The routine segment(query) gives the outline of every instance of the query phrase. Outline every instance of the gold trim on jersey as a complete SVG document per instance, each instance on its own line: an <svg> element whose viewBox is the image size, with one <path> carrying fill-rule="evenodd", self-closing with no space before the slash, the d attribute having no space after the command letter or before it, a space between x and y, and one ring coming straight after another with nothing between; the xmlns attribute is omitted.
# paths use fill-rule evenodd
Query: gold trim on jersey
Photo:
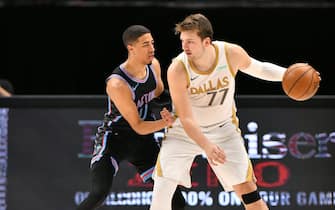
<svg viewBox="0 0 335 210"><path fill-rule="evenodd" d="M232 122L236 127L237 132L241 133L241 131L239 127L239 120L236 114L236 110L235 106L233 106L232 111Z"/></svg>
<svg viewBox="0 0 335 210"><path fill-rule="evenodd" d="M163 175L161 166L159 157L160 155L159 153L158 155L155 168L156 172L154 172L158 175L156 176L162 177Z"/></svg>
<svg viewBox="0 0 335 210"><path fill-rule="evenodd" d="M232 112L232 123L237 127L239 127L239 120L236 115L236 110L233 105Z"/></svg>
<svg viewBox="0 0 335 210"><path fill-rule="evenodd" d="M218 46L214 45L216 44L211 44L214 46L215 50L216 57L215 60L214 64L211 66L209 70L205 71L201 71L196 68L190 60L188 60L189 63L192 70L196 73L202 75L208 75L212 73L216 68L218 64L219 57L219 53Z"/></svg>
<svg viewBox="0 0 335 210"><path fill-rule="evenodd" d="M230 72L234 78L236 77L236 73L232 70L232 67L228 57L228 53L227 44L226 42L224 43L225 55L228 66L228 68Z"/></svg>
<svg viewBox="0 0 335 210"><path fill-rule="evenodd" d="M250 182L255 180L254 175L252 164L249 158L248 163L248 169L246 178L247 179L245 180Z"/></svg>

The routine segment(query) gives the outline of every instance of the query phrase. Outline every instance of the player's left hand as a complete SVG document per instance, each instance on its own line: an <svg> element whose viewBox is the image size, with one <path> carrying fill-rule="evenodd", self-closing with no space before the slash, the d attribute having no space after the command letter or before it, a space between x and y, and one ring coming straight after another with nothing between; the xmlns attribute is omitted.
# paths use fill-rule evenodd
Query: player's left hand
<svg viewBox="0 0 335 210"><path fill-rule="evenodd" d="M175 119L174 115L171 113L164 107L160 112L160 114L162 118L165 122L167 126L172 126L173 122L174 124Z"/></svg>
<svg viewBox="0 0 335 210"><path fill-rule="evenodd" d="M224 151L219 146L215 144L210 142L211 143L208 143L204 149L205 152L207 157L208 162L212 165L216 166L222 164L225 162L226 158Z"/></svg>

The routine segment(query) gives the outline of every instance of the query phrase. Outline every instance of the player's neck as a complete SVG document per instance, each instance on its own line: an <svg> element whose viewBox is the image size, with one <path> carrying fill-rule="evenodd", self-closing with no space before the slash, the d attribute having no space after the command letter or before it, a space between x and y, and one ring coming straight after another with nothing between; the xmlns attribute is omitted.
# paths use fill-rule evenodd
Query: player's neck
<svg viewBox="0 0 335 210"><path fill-rule="evenodd" d="M140 63L129 59L125 61L123 67L124 65L124 68L127 72L130 75L134 78L139 79L144 79L146 76L146 64Z"/></svg>
<svg viewBox="0 0 335 210"><path fill-rule="evenodd" d="M214 46L212 45L211 45L205 49L202 55L198 59L194 59L192 62L193 64L197 69L197 70L206 72L207 71L211 69L215 64L216 58L216 51Z"/></svg>

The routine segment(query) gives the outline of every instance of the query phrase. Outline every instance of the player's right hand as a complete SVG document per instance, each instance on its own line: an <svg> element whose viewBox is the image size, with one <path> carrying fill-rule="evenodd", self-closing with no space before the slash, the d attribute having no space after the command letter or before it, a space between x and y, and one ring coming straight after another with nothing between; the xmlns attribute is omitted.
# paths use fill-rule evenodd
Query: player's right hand
<svg viewBox="0 0 335 210"><path fill-rule="evenodd" d="M215 144L210 142L204 149L207 156L208 162L212 165L216 166L220 164L224 164L226 157L224 151L219 146Z"/></svg>
<svg viewBox="0 0 335 210"><path fill-rule="evenodd" d="M160 114L162 118L165 122L168 127L172 126L172 125L175 121L176 117L175 119L174 115L165 108L163 108L161 112L160 110Z"/></svg>

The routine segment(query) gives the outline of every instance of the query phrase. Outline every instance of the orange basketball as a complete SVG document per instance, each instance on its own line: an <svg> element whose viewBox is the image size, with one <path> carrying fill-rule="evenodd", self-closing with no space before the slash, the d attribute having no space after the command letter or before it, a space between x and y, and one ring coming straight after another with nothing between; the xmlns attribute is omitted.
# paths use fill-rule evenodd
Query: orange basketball
<svg viewBox="0 0 335 210"><path fill-rule="evenodd" d="M310 65L306 63L297 63L288 67L288 68L284 74L282 82L282 87L287 96L295 100L300 101L308 100L315 95L319 87L320 80L319 73Z"/></svg>

